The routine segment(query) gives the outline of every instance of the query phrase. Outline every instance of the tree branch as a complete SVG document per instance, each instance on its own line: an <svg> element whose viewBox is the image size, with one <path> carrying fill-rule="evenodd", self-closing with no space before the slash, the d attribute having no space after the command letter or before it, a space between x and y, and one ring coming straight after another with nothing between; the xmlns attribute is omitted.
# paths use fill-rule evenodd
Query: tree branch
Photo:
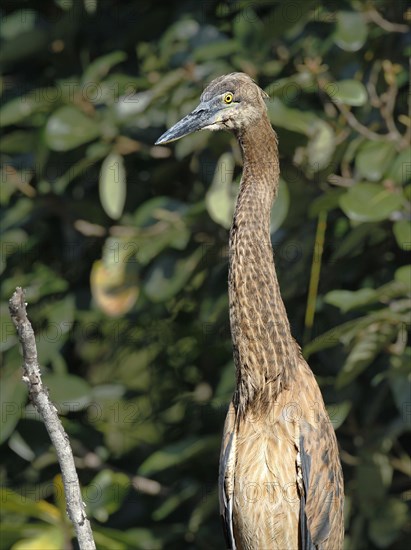
<svg viewBox="0 0 411 550"><path fill-rule="evenodd" d="M372 141L386 141L388 137L392 137L388 134L379 134L369 129L359 122L353 114L344 104L340 103L336 103L337 107L343 115L349 125L360 134Z"/></svg>
<svg viewBox="0 0 411 550"><path fill-rule="evenodd" d="M26 312L26 305L24 301L24 291L18 287L9 301L9 307L11 318L17 330L23 353L23 380L28 386L30 399L42 418L56 452L61 469L68 515L74 526L80 550L95 550L95 545L89 521L85 512L73 456L68 437L58 417L57 410L50 400L46 389L42 383L38 359L34 332Z"/></svg>
<svg viewBox="0 0 411 550"><path fill-rule="evenodd" d="M393 23L383 18L381 14L375 9L371 8L365 12L366 19L373 22L380 27L388 32L408 33L409 28L406 24Z"/></svg>

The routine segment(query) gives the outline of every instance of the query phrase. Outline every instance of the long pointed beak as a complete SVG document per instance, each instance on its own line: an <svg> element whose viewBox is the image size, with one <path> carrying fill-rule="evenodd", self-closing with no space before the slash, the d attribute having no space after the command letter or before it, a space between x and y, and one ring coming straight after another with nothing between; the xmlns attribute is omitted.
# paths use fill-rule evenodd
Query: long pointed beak
<svg viewBox="0 0 411 550"><path fill-rule="evenodd" d="M214 121L215 110L207 103L200 103L200 105L163 134L155 143L155 145L159 145L169 143L187 135L202 129L212 124Z"/></svg>

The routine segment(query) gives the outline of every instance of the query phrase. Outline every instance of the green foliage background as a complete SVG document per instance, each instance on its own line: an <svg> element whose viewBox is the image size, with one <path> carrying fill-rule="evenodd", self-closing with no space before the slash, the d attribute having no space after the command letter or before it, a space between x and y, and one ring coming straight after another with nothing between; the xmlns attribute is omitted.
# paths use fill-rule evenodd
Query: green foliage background
<svg viewBox="0 0 411 550"><path fill-rule="evenodd" d="M411 274L406 255L411 247L410 212L410 120L407 113L407 58L411 50L405 1L380 1L170 2L95 0L4 1L1 26L2 98L1 116L2 184L2 427L1 436L2 522L1 549L71 549L72 530L66 518L59 469L45 429L29 402L21 377L21 358L14 330L8 318L7 301L17 285L24 287L46 382L71 441L97 545L99 549L223 548L216 489L220 435L234 380L227 307L227 250L228 230L241 169L241 155L232 135L202 132L168 147L152 146L161 133L196 105L201 91L212 78L233 71L246 71L269 93L268 113L280 139L282 179L279 201L273 209L272 236L282 292L294 331L320 384L338 435L345 476L347 550L383 548L403 549L409 536L410 462L406 436L411 420L409 323Z"/></svg>

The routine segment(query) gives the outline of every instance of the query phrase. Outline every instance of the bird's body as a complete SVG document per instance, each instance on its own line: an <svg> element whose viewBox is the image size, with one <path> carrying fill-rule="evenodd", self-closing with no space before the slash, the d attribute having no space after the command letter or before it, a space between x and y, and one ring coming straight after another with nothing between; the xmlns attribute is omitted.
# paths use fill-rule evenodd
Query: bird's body
<svg viewBox="0 0 411 550"><path fill-rule="evenodd" d="M221 452L219 482L220 502L227 547L236 550L341 550L343 543L343 483L336 438L317 383L292 336L276 275L270 238L270 211L278 189L279 173L277 139L268 119L262 90L245 74L233 73L213 81L203 93L199 107L159 139L160 143L176 139L193 130L193 116L196 120L194 129L229 129L235 133L243 152L243 174L230 234L229 257L229 289L230 319L236 375L236 390L226 418ZM218 108L218 101L227 103Z"/></svg>

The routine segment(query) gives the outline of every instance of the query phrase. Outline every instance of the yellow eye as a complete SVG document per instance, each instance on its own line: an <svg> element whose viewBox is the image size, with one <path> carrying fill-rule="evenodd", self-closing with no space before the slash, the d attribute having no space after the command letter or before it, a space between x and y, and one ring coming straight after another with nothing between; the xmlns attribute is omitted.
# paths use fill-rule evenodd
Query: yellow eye
<svg viewBox="0 0 411 550"><path fill-rule="evenodd" d="M232 103L233 99L233 94L231 93L226 93L224 97L224 101L227 105L228 104Z"/></svg>

